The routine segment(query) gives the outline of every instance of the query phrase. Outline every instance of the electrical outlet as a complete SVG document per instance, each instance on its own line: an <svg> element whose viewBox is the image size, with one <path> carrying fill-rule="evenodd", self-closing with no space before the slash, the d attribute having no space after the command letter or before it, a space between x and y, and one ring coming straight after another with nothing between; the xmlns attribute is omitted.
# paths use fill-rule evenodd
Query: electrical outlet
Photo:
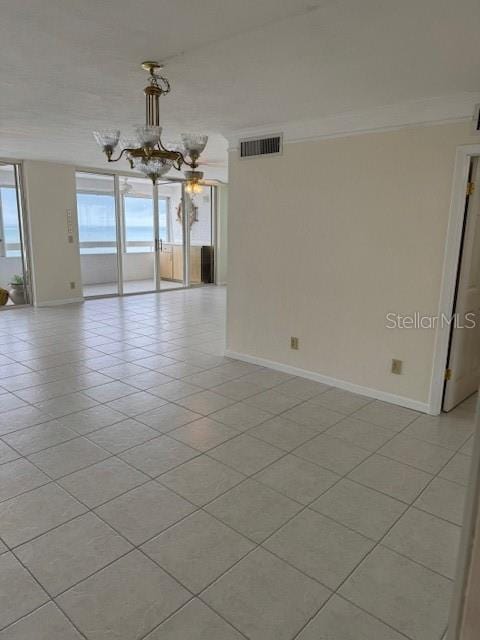
<svg viewBox="0 0 480 640"><path fill-rule="evenodd" d="M402 372L403 361L396 359L392 359L391 369L391 373L394 374L401 374Z"/></svg>
<svg viewBox="0 0 480 640"><path fill-rule="evenodd" d="M71 283L70 281L70 289L72 290L76 288L76 283L72 281Z"/></svg>
<svg viewBox="0 0 480 640"><path fill-rule="evenodd" d="M292 336L290 342L290 348L294 350L298 350L299 348L299 341L298 337L296 337Z"/></svg>

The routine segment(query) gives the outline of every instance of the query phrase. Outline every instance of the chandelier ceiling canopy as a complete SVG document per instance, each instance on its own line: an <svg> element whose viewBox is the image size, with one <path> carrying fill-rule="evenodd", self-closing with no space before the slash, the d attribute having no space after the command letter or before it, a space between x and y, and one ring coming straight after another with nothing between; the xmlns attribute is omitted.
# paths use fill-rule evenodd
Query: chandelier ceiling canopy
<svg viewBox="0 0 480 640"><path fill-rule="evenodd" d="M170 92L170 85L167 79L157 72L164 66L157 62L148 61L141 64L142 68L149 72L149 84L144 90L146 105L146 118L145 125L135 126L135 136L131 138L121 138L120 130L116 129L101 130L92 132L96 141L102 148L109 162L116 162L125 156L132 169L138 170L151 179L154 184L172 168L180 171L185 164L191 169L185 172L187 193L196 193L200 191L203 172L197 170L200 156L209 140L207 135L181 133L181 143L170 149L163 144L161 134L159 101L161 96ZM115 158L114 153L120 145Z"/></svg>

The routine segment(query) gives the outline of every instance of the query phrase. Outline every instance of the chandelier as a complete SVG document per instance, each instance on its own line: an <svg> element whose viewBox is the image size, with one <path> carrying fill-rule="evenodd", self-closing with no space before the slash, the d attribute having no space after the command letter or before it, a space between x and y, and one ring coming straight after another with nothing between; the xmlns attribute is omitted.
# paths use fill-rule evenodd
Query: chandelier
<svg viewBox="0 0 480 640"><path fill-rule="evenodd" d="M197 170L199 158L205 147L209 136L192 134L181 134L182 145L169 149L164 144L161 139L161 134L159 102L161 96L170 92L170 85L167 79L156 73L164 66L157 62L149 61L142 63L142 68L149 72L149 84L144 90L146 102L146 124L135 127L135 139L123 139L120 145L120 149L114 158L114 153L120 143L120 130L112 129L93 132L94 138L102 148L109 162L117 162L124 156L129 163L131 168L139 171L152 180L154 186L159 179L172 168L181 171L183 164L191 168L185 172L187 194L193 194L201 192L201 181L203 177L203 172Z"/></svg>

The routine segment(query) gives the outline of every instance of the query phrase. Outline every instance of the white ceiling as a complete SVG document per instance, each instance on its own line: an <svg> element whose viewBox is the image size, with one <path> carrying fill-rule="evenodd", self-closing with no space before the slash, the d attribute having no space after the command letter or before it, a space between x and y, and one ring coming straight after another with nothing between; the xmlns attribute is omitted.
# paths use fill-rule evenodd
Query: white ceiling
<svg viewBox="0 0 480 640"><path fill-rule="evenodd" d="M211 177L224 175L227 142L224 137L240 130L310 120L432 98L475 95L480 89L480 57L477 38L480 31L480 2L476 0L200 0L15 0L2 4L0 23L0 156L56 160L106 168L106 164L91 135L92 129L117 126L125 132L143 120L145 75L138 67L144 58L166 61L165 74L172 83L172 92L161 100L165 138L174 139L181 130L206 132L211 136L205 155Z"/></svg>

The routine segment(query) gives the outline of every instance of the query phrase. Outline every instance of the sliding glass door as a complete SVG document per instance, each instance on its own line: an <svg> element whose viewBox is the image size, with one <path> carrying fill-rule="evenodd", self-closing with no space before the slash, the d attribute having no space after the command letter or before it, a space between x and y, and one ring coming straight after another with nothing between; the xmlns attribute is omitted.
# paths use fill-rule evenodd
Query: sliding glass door
<svg viewBox="0 0 480 640"><path fill-rule="evenodd" d="M125 177L121 176L119 180L120 202L119 218L122 230L121 252L122 256L122 270L123 292L125 294L148 292L157 290L156 276L157 272L156 261L156 226L154 214L152 187L151 181L146 179Z"/></svg>
<svg viewBox="0 0 480 640"><path fill-rule="evenodd" d="M85 297L108 295L115 295L119 293L119 287L117 251L118 234L115 198L115 180L113 175L86 173L76 173L78 227L83 293Z"/></svg>
<svg viewBox="0 0 480 640"><path fill-rule="evenodd" d="M192 197L184 193L183 183L165 180L152 187L150 180L138 177L99 174L79 172L77 176L77 197L79 236L84 296L121 295L151 292L213 282L213 260L212 187L205 187L203 192Z"/></svg>
<svg viewBox="0 0 480 640"><path fill-rule="evenodd" d="M0 309L20 305L29 304L30 298L25 242L24 238L20 188L20 167L16 164L6 164L0 163Z"/></svg>

